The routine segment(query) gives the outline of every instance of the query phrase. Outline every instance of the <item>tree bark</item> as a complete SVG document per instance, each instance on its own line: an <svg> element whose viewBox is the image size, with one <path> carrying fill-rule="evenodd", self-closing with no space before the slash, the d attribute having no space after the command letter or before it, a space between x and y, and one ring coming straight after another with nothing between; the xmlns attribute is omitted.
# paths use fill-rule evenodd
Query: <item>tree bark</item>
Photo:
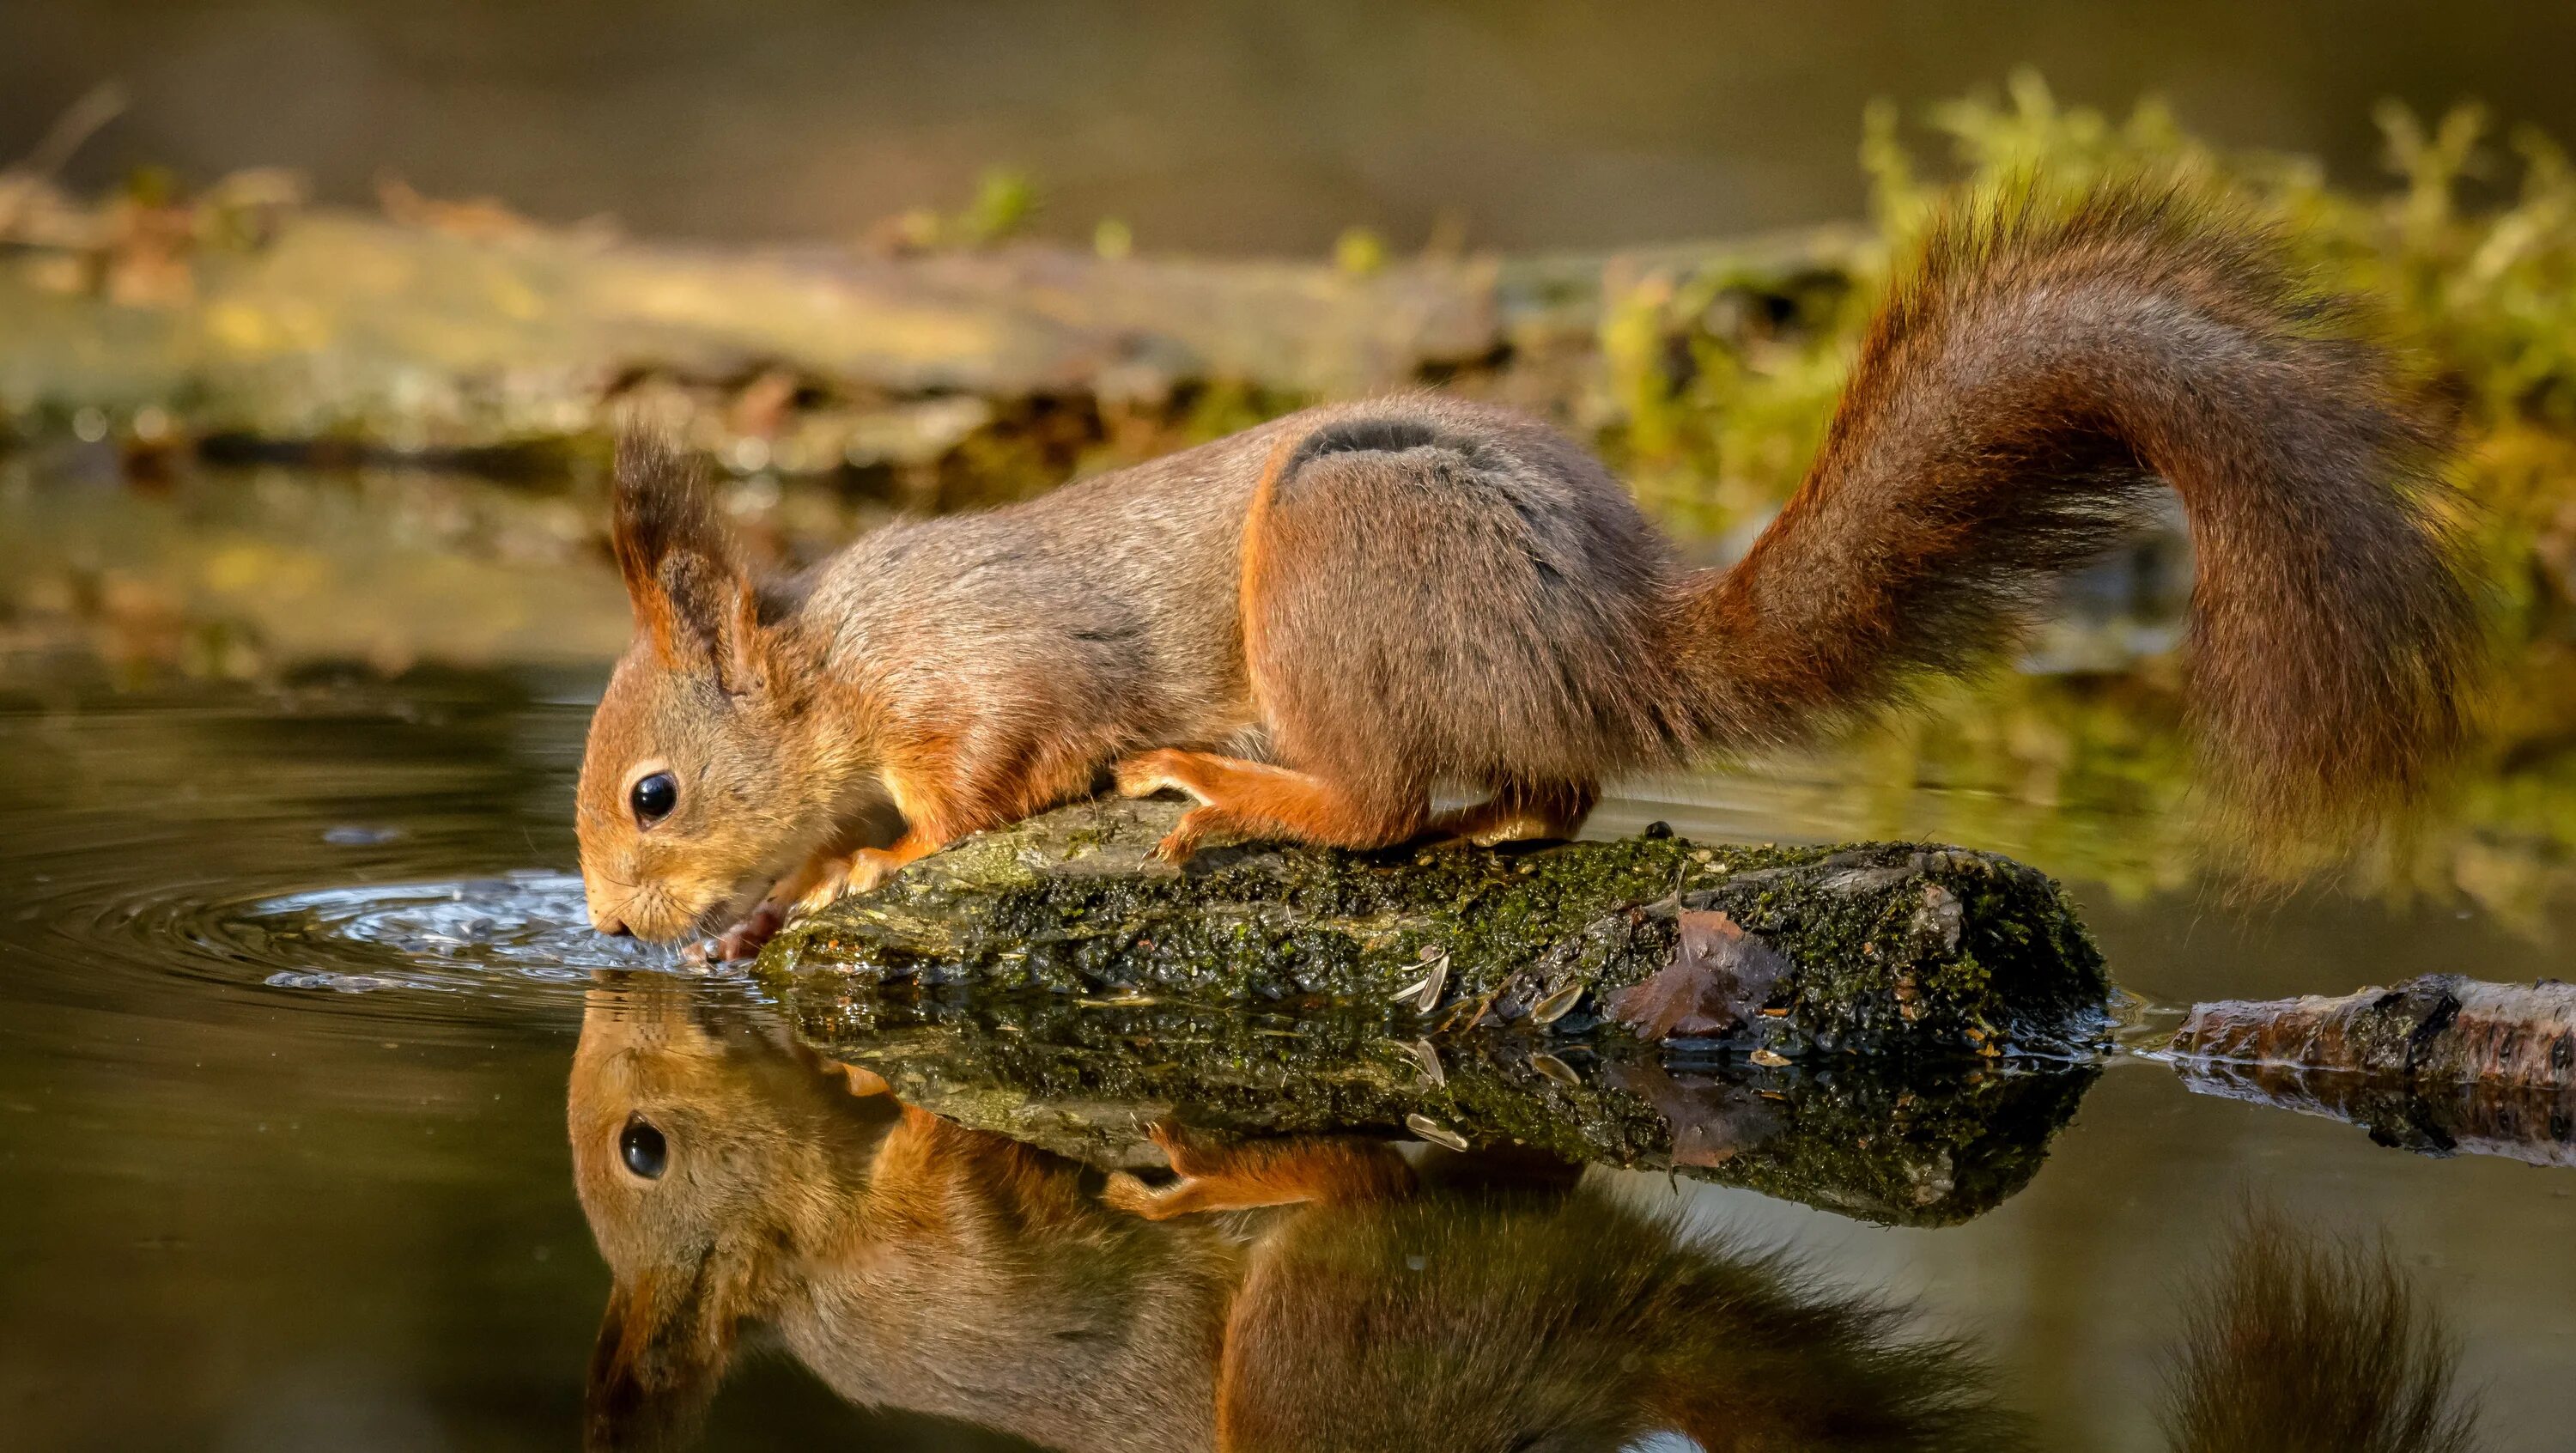
<svg viewBox="0 0 2576 1453"><path fill-rule="evenodd" d="M2431 975L2338 997L2311 996L2268 1002L2224 1001L2198 1005L2170 1043L2186 1082L2197 1089L2362 1124L2382 1143L2438 1154L2467 1151L2548 1164L2576 1165L2576 986L2552 980L2530 985L2489 983L2452 975Z"/></svg>
<svg viewBox="0 0 2576 1453"><path fill-rule="evenodd" d="M1180 811L1174 803L1095 801L969 839L787 930L763 953L760 972L789 993L831 996L909 986L1364 1012L1404 1038L1512 1025L1553 1041L1629 1026L1652 1038L1684 1038L1779 1061L1986 1059L2089 1052L2105 1043L2109 986L2100 957L2054 882L1993 854L1906 844L1790 848L1697 845L1664 833L1511 852L1447 846L1358 853L1298 847L1220 847L1201 852L1183 872L1148 856Z"/></svg>

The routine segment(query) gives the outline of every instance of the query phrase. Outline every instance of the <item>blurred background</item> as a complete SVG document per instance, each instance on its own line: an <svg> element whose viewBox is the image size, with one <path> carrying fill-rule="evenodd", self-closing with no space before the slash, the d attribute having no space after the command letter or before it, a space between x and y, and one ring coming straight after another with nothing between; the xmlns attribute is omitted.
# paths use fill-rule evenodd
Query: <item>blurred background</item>
<svg viewBox="0 0 2576 1453"><path fill-rule="evenodd" d="M1215 0L1211 3L836 3L830 0L603 0L598 3L167 3L13 0L0 53L0 145L21 150L91 85L117 79L132 89L132 112L66 168L75 185L94 189L150 163L202 180L251 165L300 168L326 199L364 202L387 171L434 195L490 195L557 223L610 213L640 234L735 239L846 238L912 205L958 206L988 167L1021 168L1047 189L1039 235L1086 241L1099 218L1123 218L1143 247L1236 254L1314 254L1358 224L1409 250L1452 217L1470 244L1522 251L1711 237L1860 215L1859 117L1873 98L1924 108L2033 66L2067 99L2121 111L2153 92L2211 141L2309 153L2347 183L2375 180L2384 146L2370 109L2390 97L2431 113L2468 98L2564 137L2576 132L2563 58L2576 51L2576 10L2546 0L2049 3L2045 1L1551 4L1538 0Z"/></svg>
<svg viewBox="0 0 2576 1453"><path fill-rule="evenodd" d="M0 2L0 1446L45 1450L568 1447L606 1278L571 1193L560 1093L591 970L635 962L581 927L569 801L588 711L630 622L603 540L608 432L639 411L681 431L757 555L793 565L892 517L1008 501L1326 397L1433 384L1533 408L1602 450L1696 558L1737 554L1797 482L1888 273L1937 196L2037 165L2066 185L2137 167L2214 177L2278 220L2326 285L2362 293L2458 432L2457 501L2491 582L2499 655L2471 759L2418 820L2353 848L2258 863L2199 807L2173 655L2191 557L2179 520L2074 582L2021 659L1833 749L1624 786L1598 831L1663 820L1708 839L1942 838L2017 855L2068 882L2123 983L2153 1005L2352 989L2431 971L2563 976L2576 933L2576 56L2576 5L2479 0L2244 3L1170 3L166 3ZM2156 1370L2182 1270L2205 1262L2248 1197L2390 1246L2455 1327L2495 1448L2557 1449L2576 1418L2576 1135L2567 1112L2470 1146L2397 1116L2364 1126L2201 1094L2134 1058L2108 1071L2030 1189L1966 1227L1898 1231L1655 1177L1628 1190L1795 1247L1829 1278L1909 1296L1994 1355L2051 1447L2154 1450ZM717 1405L717 1446L1006 1447L962 1425L847 1410L795 1369L767 1362Z"/></svg>

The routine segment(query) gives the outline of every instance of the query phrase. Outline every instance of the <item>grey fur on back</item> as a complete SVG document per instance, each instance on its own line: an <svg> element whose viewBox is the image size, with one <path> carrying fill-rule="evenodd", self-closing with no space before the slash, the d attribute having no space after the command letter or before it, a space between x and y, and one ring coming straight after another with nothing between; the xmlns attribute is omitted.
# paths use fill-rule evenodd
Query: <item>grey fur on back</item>
<svg viewBox="0 0 2576 1453"><path fill-rule="evenodd" d="M1600 758L1663 757L1680 748L1649 690L1652 612L1676 575L1669 547L1597 459L1537 421L1492 405L1414 394L1306 410L1247 432L989 512L894 525L863 538L820 568L799 614L833 675L1001 715L979 731L1116 720L1121 749L1170 744L1254 751L1285 726L1289 760L1364 773L1389 792L1420 787L1425 762L1446 779L1487 786L1538 772L1590 776ZM1263 466L1281 439L1299 440L1266 519L1279 589L1264 607L1272 650L1258 681L1247 670L1241 584L1246 520Z"/></svg>

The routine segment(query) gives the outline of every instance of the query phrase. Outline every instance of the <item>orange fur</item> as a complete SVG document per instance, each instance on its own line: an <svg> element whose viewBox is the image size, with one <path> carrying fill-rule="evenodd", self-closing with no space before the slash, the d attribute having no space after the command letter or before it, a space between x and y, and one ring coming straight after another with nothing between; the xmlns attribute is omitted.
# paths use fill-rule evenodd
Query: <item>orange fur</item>
<svg viewBox="0 0 2576 1453"><path fill-rule="evenodd" d="M1246 669L1246 688L1255 717L1267 717L1269 688L1261 673L1248 665L1263 654L1267 621L1258 604L1264 599L1271 571L1266 523L1280 480L1294 462L1301 435L1284 431L1268 453L1246 507L1239 557L1236 603Z"/></svg>
<svg viewBox="0 0 2576 1453"><path fill-rule="evenodd" d="M1206 753L1163 750L1128 759L1116 768L1121 792L1134 797L1178 789L1201 804L1189 811L1157 851L1174 861L1186 859L1207 836L1284 834L1314 843L1368 849L1402 841L1420 830L1421 814L1373 812L1322 778L1284 768Z"/></svg>
<svg viewBox="0 0 2576 1453"><path fill-rule="evenodd" d="M1112 1177L1102 1197L1112 1207L1156 1221L1197 1213L1309 1204L1343 1204L1400 1198L1415 1190L1413 1170L1386 1143L1352 1138L1302 1137L1219 1146L1192 1135L1172 1121L1151 1126L1149 1136L1166 1153L1177 1182L1157 1191L1124 1172Z"/></svg>
<svg viewBox="0 0 2576 1453"><path fill-rule="evenodd" d="M613 1282L589 1374L587 1442L596 1449L679 1443L742 1345L774 1346L854 1403L916 1409L1072 1453L1467 1453L1635 1447L1654 1432L1683 1432L1711 1453L2006 1453L2032 1446L1967 1347L1916 1335L1900 1307L1824 1288L1798 1268L1641 1209L1573 1167L1499 1149L1405 1157L1384 1142L1307 1136L1216 1145L1164 1123L1152 1133L1180 1180L1160 1192L1115 1175L1096 1196L1085 1166L897 1101L876 1073L816 1057L765 1016L666 975L608 975L587 1001L566 1104L575 1186ZM2198 1453L2309 1446L2448 1453L2475 1447L2474 1410L2432 1311L2379 1252L2339 1252L2260 1222L2191 1305L2168 1393L2172 1447ZM647 1177L620 1162L622 1128L641 1121L667 1136L668 1163Z"/></svg>

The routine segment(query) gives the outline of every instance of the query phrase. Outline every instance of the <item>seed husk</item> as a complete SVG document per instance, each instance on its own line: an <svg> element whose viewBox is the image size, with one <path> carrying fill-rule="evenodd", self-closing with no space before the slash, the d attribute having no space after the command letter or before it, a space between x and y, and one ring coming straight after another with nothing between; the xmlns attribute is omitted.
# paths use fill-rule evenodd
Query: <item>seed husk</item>
<svg viewBox="0 0 2576 1453"><path fill-rule="evenodd" d="M1411 1044L1410 1051L1420 1067L1429 1086L1436 1089L1445 1086L1445 1075L1440 1058L1434 1046L1426 1039L1418 1039Z"/></svg>
<svg viewBox="0 0 2576 1453"><path fill-rule="evenodd" d="M1414 1001L1414 1011L1425 1015L1440 1006L1440 992L1448 988L1448 951L1444 951L1430 962L1430 972L1394 992L1394 1000L1400 1004L1406 1000Z"/></svg>
<svg viewBox="0 0 2576 1453"><path fill-rule="evenodd" d="M1542 1076L1563 1086L1573 1089L1583 1088L1583 1081L1579 1073L1557 1056L1544 1052L1535 1052L1530 1057L1530 1065Z"/></svg>
<svg viewBox="0 0 2576 1453"><path fill-rule="evenodd" d="M1578 982L1565 985L1541 999L1531 1012L1531 1023L1543 1026L1555 1022L1573 1009L1584 993L1585 986Z"/></svg>
<svg viewBox="0 0 2576 1453"><path fill-rule="evenodd" d="M1415 1112L1406 1116L1405 1125L1420 1139L1461 1153L1470 1147L1466 1137Z"/></svg>

